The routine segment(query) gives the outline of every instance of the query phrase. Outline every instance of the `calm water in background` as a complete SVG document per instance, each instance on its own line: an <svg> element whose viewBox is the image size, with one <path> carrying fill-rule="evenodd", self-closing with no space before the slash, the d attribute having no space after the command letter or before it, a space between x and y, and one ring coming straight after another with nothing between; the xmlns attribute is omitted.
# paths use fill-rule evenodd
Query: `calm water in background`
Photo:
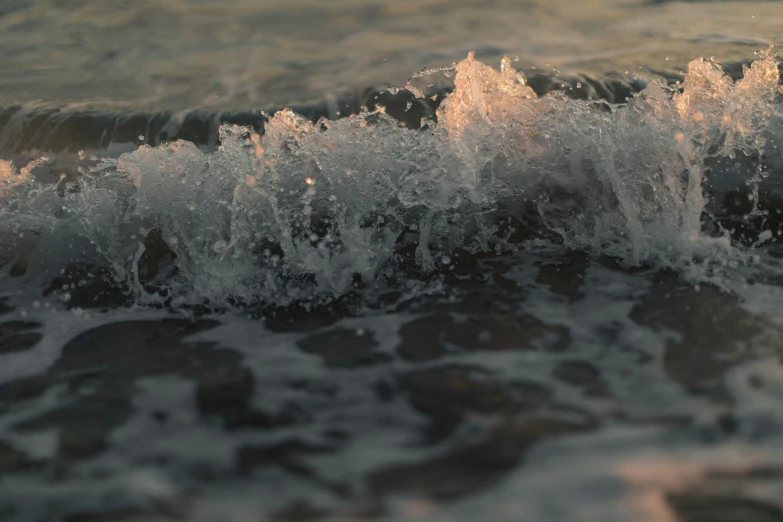
<svg viewBox="0 0 783 522"><path fill-rule="evenodd" d="M780 288L783 117L774 64L765 56L752 79L735 85L709 64L696 61L684 97L655 84L627 107L578 100L581 81L626 86L628 94L661 77L673 83L697 57L720 59L737 79L758 51L783 40L783 4L776 2L339 0L107 2L6 0L0 3L0 160L0 227L0 522L81 521L522 520L536 522L783 522L783 298ZM267 122L257 111L292 106L338 118L343 98L404 84L421 68L448 66L471 53L496 68L506 53L539 91L564 85L568 96L535 100L520 80L463 61L455 77L464 84L447 112L418 131L420 99L388 97L411 130L373 113L316 126L283 111ZM452 71L432 76L437 105L456 80ZM264 136L219 123L224 120L250 124ZM150 148L176 136L190 141Z"/></svg>
<svg viewBox="0 0 783 522"><path fill-rule="evenodd" d="M464 0L337 1L297 0L288 2L239 0L219 1L184 0L117 3L70 0L9 0L0 7L0 106L37 100L57 104L122 104L128 107L174 110L207 106L223 109L267 108L316 101L354 89L404 85L407 78L421 68L447 65L476 50L478 57L495 63L504 53L520 57L519 68L556 68L569 73L585 72L594 76L631 73L646 77L684 66L697 56L715 57L725 62L749 59L755 51L777 41L783 32L778 2L686 2L617 0L555 1L521 0L468 1Z"/></svg>

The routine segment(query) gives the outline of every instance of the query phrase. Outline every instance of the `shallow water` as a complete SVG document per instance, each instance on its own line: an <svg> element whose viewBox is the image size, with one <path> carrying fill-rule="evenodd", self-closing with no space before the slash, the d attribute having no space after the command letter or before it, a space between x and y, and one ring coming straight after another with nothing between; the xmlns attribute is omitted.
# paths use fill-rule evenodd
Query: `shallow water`
<svg viewBox="0 0 783 522"><path fill-rule="evenodd" d="M783 109L779 59L771 44L783 34L783 12L776 2L329 2L140 2L120 7L83 1L17 1L0 6L0 360L0 521L293 520L783 521L782 295Z"/></svg>

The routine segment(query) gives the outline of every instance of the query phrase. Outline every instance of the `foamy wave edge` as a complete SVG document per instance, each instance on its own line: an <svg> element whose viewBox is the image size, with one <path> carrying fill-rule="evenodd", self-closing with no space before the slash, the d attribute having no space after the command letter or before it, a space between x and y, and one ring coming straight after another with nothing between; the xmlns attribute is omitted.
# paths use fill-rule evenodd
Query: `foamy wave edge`
<svg viewBox="0 0 783 522"><path fill-rule="evenodd" d="M684 82L671 86L655 81L622 106L571 99L557 92L539 98L506 58L498 71L476 60L472 54L455 65L455 89L437 109L437 122L424 122L419 130L408 129L379 108L334 121L311 122L287 109L268 119L262 134L233 124L220 127L220 148L208 154L185 140L139 149L51 183L43 183L32 174L43 158L21 168L0 160L0 223L9 262L33 238L26 261L30 274L56 273L72 263L109 267L113 281L125 287L138 302L224 306L260 302L284 304L318 295L340 295L359 285L394 276L400 263L414 264L421 273L448 268L455 254L523 248L543 239L520 231L534 229L567 246L616 257L627 263L673 268L695 280L719 280L722 269L760 262L752 247L780 236L773 202L783 171L781 93L778 60L771 46L735 82L716 61L700 59L690 62ZM740 213L729 207L740 193ZM403 253L413 249L412 262ZM732 219L745 225L732 228Z"/></svg>

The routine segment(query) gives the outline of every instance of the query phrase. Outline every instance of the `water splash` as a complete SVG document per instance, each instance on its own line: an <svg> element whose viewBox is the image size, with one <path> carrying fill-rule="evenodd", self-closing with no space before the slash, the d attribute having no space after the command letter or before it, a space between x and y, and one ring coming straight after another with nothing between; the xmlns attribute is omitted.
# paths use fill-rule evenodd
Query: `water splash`
<svg viewBox="0 0 783 522"><path fill-rule="evenodd" d="M506 58L498 71L475 60L473 54L455 65L455 90L438 108L437 119L416 130L406 128L380 108L335 121L311 122L287 109L270 117L261 136L249 128L225 124L220 130L220 148L208 154L185 140L154 147L144 146L55 184L43 184L32 175L35 163L17 171L9 162L0 163L0 226L11 237L30 230L41 236L32 264L57 268L76 260L108 264L115 278L143 302L173 297L175 303L206 303L219 306L262 301L282 304L320 294L338 295L396 269L400 250L414 242L416 263L422 272L433 270L436 260L458 248L472 252L505 247L498 217L516 219L557 233L568 246L615 256L627 262L672 267L695 279L715 276L715 267L746 262L748 251L738 246L724 226L706 230L704 215L715 211L715 202L728 188L714 182L712 202L704 188L712 165L754 155L774 160L780 135L775 132L781 88L775 51L770 47L735 83L717 62L700 59L692 62L681 86L655 82L623 106L570 99L558 92L539 98ZM770 169L762 166L739 175L755 195ZM156 269L157 279L141 272L142 259L169 259L169 270ZM751 213L766 218L756 204Z"/></svg>

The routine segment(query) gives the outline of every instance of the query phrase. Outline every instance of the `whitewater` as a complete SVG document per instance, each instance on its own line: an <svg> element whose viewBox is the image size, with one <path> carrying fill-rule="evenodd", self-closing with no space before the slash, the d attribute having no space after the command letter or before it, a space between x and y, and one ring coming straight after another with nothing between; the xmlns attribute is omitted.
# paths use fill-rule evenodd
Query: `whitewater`
<svg viewBox="0 0 783 522"><path fill-rule="evenodd" d="M498 71L476 61L473 55L454 65L455 89L439 106L434 118L411 130L378 108L334 121L322 119L313 123L287 109L267 119L262 135L247 127L225 124L219 129L220 147L206 154L187 140L149 146L79 168L81 174L43 182L31 173L48 161L42 157L19 169L6 160L1 164L4 243L35 237L36 245L26 264L54 274L69 263L92 263L110 270L111 278L140 303L161 301L218 306L264 301L282 305L322 294L337 296L399 269L401 248L415 243L414 267L423 274L447 268L456 249L471 254L520 248L508 239L518 230L538 228L554 234L562 246L615 257L630 265L646 264L678 270L691 279L720 282L722 268L760 264L753 248L780 235L772 174L781 168L778 60L770 47L735 82L717 62L702 59L692 62L681 85L656 81L621 105L576 100L557 92L539 98L506 57ZM726 198L730 194L749 201L739 213ZM145 257L152 279L139 266ZM738 217L748 225L741 228L729 220Z"/></svg>

